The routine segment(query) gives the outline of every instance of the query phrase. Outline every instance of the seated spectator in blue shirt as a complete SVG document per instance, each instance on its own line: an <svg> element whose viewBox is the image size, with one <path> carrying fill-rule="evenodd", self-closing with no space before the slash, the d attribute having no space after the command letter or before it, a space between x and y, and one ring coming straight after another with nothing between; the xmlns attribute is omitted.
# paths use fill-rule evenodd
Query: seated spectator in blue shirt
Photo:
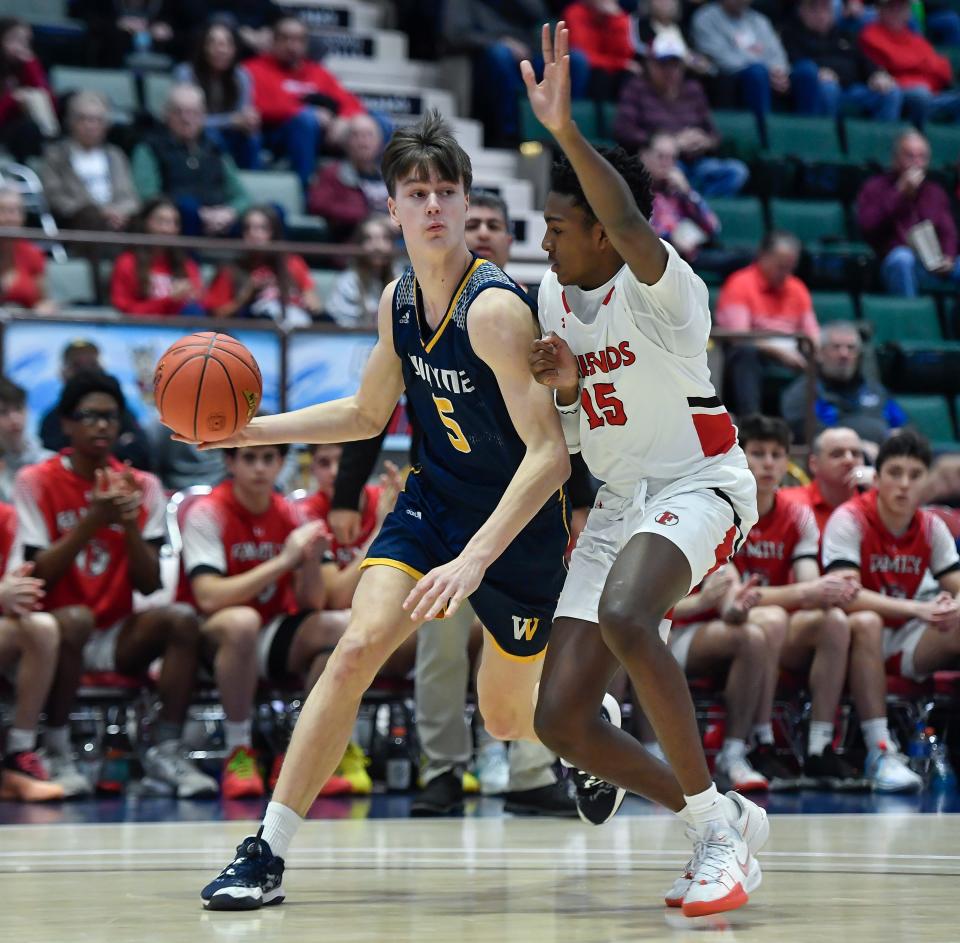
<svg viewBox="0 0 960 943"><path fill-rule="evenodd" d="M823 327L818 355L815 412L816 420L815 435L830 427L841 426L854 429L868 446L882 442L891 430L906 424L909 420L904 411L878 381L867 379L862 370L862 341L856 325L851 322L836 321ZM791 427L796 441L803 442L807 412L807 377L801 376L782 392L781 413Z"/></svg>

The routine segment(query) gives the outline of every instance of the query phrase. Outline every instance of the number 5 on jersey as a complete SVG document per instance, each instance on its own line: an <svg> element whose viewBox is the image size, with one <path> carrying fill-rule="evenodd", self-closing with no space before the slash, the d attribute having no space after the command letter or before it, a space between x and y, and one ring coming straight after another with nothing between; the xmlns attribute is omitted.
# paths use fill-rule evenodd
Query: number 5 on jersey
<svg viewBox="0 0 960 943"><path fill-rule="evenodd" d="M595 406L590 394L590 388L584 387L581 392L581 405L587 416L590 429L595 429L605 424L617 426L625 425L628 418L624 409L622 400L613 395L616 391L614 384L608 383L595 383L593 387Z"/></svg>
<svg viewBox="0 0 960 943"><path fill-rule="evenodd" d="M451 399L434 396L433 400L437 408L440 420L447 429L450 441L454 448L463 453L471 453L471 447L458 422L452 416L454 409Z"/></svg>

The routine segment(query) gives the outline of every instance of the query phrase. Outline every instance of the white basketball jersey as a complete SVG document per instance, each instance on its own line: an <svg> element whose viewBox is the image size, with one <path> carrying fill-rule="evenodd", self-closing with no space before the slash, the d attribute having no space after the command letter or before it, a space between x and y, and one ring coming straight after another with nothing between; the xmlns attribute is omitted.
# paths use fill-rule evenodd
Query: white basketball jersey
<svg viewBox="0 0 960 943"><path fill-rule="evenodd" d="M664 243L669 256L666 270L655 286L640 283L625 264L610 281L592 291L560 285L552 271L546 274L539 289L539 318L544 334L552 331L565 340L578 360L581 393L580 448L589 471L619 493L630 494L639 478L672 480L700 474L717 465L746 467L746 460L736 441L736 429L712 386L706 352L711 324L706 286L669 244Z"/></svg>

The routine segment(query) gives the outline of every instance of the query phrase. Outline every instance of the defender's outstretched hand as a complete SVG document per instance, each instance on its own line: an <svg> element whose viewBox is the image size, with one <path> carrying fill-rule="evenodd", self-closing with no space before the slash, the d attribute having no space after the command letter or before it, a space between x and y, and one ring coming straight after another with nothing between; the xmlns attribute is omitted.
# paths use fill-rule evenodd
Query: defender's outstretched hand
<svg viewBox="0 0 960 943"><path fill-rule="evenodd" d="M527 89L528 97L535 115L542 124L553 134L561 132L571 124L571 108L569 42L569 33L562 19L556 26L555 40L551 38L550 26L546 23L542 28L542 50L544 62L543 80L537 84L532 63L528 59L520 63L521 74Z"/></svg>

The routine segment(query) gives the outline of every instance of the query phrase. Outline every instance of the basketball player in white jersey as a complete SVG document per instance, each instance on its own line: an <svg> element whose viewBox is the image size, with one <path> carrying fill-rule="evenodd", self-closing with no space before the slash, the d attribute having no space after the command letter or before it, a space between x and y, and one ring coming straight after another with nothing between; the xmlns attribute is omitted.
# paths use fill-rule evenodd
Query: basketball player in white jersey
<svg viewBox="0 0 960 943"><path fill-rule="evenodd" d="M688 824L695 854L664 899L690 917L740 908L762 879L754 854L768 837L764 811L733 793L721 797L709 776L686 680L665 643L671 607L734 553L757 518L755 482L736 440L736 430L711 385L706 355L710 324L706 287L670 245L660 240L648 222L652 201L649 178L639 163L618 149L601 156L584 138L571 119L567 30L559 23L554 44L547 26L543 28L544 80L537 84L529 61L521 66L532 109L565 153L554 172L545 210L547 229L543 244L553 265L540 286L539 315L545 337L531 349L531 368L538 381L553 388L570 451L581 451L591 473L604 483L577 544L558 606L539 693L535 727L542 742L574 764L582 814L599 825L617 810L625 789L643 794L678 813ZM616 709L600 710L606 685L620 664L627 670L671 766L663 765L617 727Z"/></svg>

